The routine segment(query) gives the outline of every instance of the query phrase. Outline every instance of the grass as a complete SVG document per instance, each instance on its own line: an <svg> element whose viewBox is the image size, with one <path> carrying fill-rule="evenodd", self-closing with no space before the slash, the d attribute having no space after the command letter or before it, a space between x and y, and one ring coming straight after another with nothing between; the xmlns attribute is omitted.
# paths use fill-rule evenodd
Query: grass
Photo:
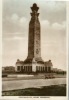
<svg viewBox="0 0 69 100"><path fill-rule="evenodd" d="M53 85L51 86L46 86L39 88L31 88L21 89L17 90L5 91L2 92L2 96L66 96L66 85Z"/></svg>

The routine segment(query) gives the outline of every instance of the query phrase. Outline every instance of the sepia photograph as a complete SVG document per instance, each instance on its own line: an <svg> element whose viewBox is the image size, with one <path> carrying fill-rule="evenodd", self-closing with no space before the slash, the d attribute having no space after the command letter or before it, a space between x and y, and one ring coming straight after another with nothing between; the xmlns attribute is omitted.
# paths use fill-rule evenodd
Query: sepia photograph
<svg viewBox="0 0 69 100"><path fill-rule="evenodd" d="M66 15L66 2L64 1L56 1L36 0L2 0L2 96L39 96L37 97L44 96L50 96L48 97L55 96L61 96L66 97L67 95L67 48L67 41L66 22L67 24Z"/></svg>

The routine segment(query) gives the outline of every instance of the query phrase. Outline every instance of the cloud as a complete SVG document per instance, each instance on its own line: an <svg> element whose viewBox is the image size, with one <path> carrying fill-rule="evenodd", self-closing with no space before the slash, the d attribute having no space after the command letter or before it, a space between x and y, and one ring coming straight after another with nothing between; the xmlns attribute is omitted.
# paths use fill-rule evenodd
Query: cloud
<svg viewBox="0 0 69 100"><path fill-rule="evenodd" d="M66 25L65 26L65 21L63 21L62 24L57 23L57 22L52 24L52 28L56 30L64 30Z"/></svg>
<svg viewBox="0 0 69 100"><path fill-rule="evenodd" d="M10 19L12 23L13 21L14 23L18 21L19 17L15 12L11 17Z"/></svg>
<svg viewBox="0 0 69 100"><path fill-rule="evenodd" d="M47 20L42 20L41 22L41 26L47 29L48 28L50 27L50 22Z"/></svg>
<svg viewBox="0 0 69 100"><path fill-rule="evenodd" d="M21 25L22 24L26 22L28 20L24 17L23 16L20 20Z"/></svg>
<svg viewBox="0 0 69 100"><path fill-rule="evenodd" d="M39 8L40 16L43 20L44 19L50 20L52 23L54 21L55 23L56 20L60 22L61 21L65 20L66 18L66 14L65 16L66 12L66 2L62 1L64 2L60 1L52 1L40 0L42 1L38 0L31 0L33 1L29 0L30 1L24 0L26 1L22 0L11 0L13 1L9 0L3 0L3 6L4 4L3 9L3 13L4 11L3 16L3 17L8 16L9 16L15 13L19 15L20 17L24 17L22 16L29 18L30 18L30 11L31 13L30 8L34 2L36 2L40 9Z"/></svg>
<svg viewBox="0 0 69 100"><path fill-rule="evenodd" d="M61 65L64 70L65 68L66 64L65 66L66 62L66 53L65 55L66 51L66 35L65 28L66 30L65 26L66 28L66 22L64 21L61 23L55 22L57 23L50 23L50 21L49 20L45 20L41 21L41 50L42 56L44 60L47 59L51 59L55 68L56 67L58 66L59 69ZM59 59L58 61L56 60ZM61 54L61 58L60 56Z"/></svg>
<svg viewBox="0 0 69 100"><path fill-rule="evenodd" d="M43 32L42 33L46 32L50 33L51 32L55 32L55 30L57 34L58 30L60 34L61 30L63 32L66 28L66 22L64 21L61 23L56 22L54 23L50 23L50 21L48 20L41 20L41 28Z"/></svg>
<svg viewBox="0 0 69 100"><path fill-rule="evenodd" d="M19 40L20 41L25 39L22 37L18 37L16 36L12 39L17 40Z"/></svg>
<svg viewBox="0 0 69 100"><path fill-rule="evenodd" d="M26 39L28 37L18 36L18 33L17 35L10 37L3 38L3 41L19 41L17 40L21 41Z"/></svg>
<svg viewBox="0 0 69 100"><path fill-rule="evenodd" d="M22 34L25 35L27 34L28 32L28 26L29 22L28 22L27 18L23 17L20 17L16 14L12 14L11 16L7 16L5 19L4 21L3 19L3 35L4 37L8 36L6 37L14 35L13 36L17 33L17 32L22 35ZM26 34L25 34L25 33L26 33Z"/></svg>
<svg viewBox="0 0 69 100"><path fill-rule="evenodd" d="M28 28L29 23L27 19L28 18L23 17L19 19L20 30L21 29L23 29L23 33L25 29L26 31L27 29L25 28Z"/></svg>
<svg viewBox="0 0 69 100"><path fill-rule="evenodd" d="M60 2L56 1L52 2L53 1L49 2L48 0L47 6L51 12L58 12L63 10L64 8L65 10L65 2ZM55 9L55 10L54 11L54 9Z"/></svg>
<svg viewBox="0 0 69 100"><path fill-rule="evenodd" d="M27 33L28 28L30 16L30 8L32 5L34 1L34 0L32 1L30 0L29 2L26 0L27 1L19 0L21 1L17 0L11 0L13 1L9 0L5 0L5 1L3 0L3 34L7 33L12 32L12 33L17 32ZM42 26L46 26L46 28L49 28L50 25L48 24L52 23L50 24L54 23L58 23L62 22L61 23L66 19L66 14L65 16L66 12L66 7L65 9L66 5L65 2L63 2L51 1L53 2L49 1L41 0L41 3L39 0L35 0L36 4L37 3L40 8L39 10L40 14L40 16L39 16L41 20L45 20L41 22L42 25L40 26L44 27ZM13 8L12 6L13 4Z"/></svg>

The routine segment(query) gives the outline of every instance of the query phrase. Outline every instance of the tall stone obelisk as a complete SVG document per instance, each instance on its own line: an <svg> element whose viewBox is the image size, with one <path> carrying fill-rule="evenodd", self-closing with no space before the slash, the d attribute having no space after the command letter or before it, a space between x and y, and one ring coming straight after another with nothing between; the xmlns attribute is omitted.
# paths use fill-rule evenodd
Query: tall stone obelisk
<svg viewBox="0 0 69 100"><path fill-rule="evenodd" d="M28 51L28 58L33 59L33 58L38 59L41 57L41 53L40 44L40 27L39 18L38 20L39 13L37 13L38 9L39 9L36 4L33 4L33 7L31 7L32 11L31 15L31 19L29 25L29 38Z"/></svg>
<svg viewBox="0 0 69 100"><path fill-rule="evenodd" d="M40 26L39 17L38 19L39 14L38 11L39 7L36 6L38 5L34 3L32 7L31 8L32 12L31 15L31 19L29 23L29 28L28 43L28 54L27 58L23 61L21 61L17 60L16 65L16 69L19 73L20 71L24 73L39 72L37 73L41 72L39 73L43 72L45 73L46 72L50 72L51 70L52 65L51 60L50 60L46 62L43 61L41 57L41 39L40 28L41 30Z"/></svg>
<svg viewBox="0 0 69 100"><path fill-rule="evenodd" d="M29 25L29 30L28 43L28 56L26 60L25 59L24 63L32 63L33 60L37 62L38 63L44 63L42 59L41 58L41 41L40 30L40 26L39 17L38 19L39 14L38 11L39 7L36 6L38 5L34 3L32 7L31 8L32 12L31 15L31 19Z"/></svg>

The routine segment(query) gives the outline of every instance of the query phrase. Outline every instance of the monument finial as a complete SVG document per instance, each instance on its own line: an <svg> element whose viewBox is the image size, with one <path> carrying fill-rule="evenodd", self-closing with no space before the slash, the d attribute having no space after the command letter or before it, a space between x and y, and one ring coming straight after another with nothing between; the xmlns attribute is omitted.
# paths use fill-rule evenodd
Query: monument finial
<svg viewBox="0 0 69 100"><path fill-rule="evenodd" d="M32 11L36 11L37 12L39 8L35 2L31 8Z"/></svg>

